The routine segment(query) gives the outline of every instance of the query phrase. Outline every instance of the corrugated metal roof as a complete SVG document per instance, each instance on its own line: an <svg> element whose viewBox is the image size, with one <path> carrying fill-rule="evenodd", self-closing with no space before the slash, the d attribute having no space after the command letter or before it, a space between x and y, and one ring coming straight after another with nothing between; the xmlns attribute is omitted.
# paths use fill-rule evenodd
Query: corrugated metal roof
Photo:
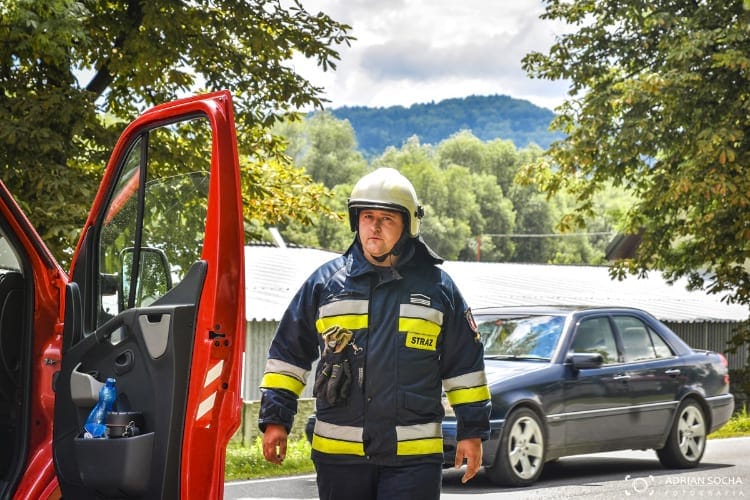
<svg viewBox="0 0 750 500"><path fill-rule="evenodd" d="M690 292L686 290L684 280L670 286L658 273L650 273L648 278L641 279L629 277L622 281L614 281L609 276L607 266L570 266L531 264L466 262L448 261L442 265L458 285L468 304L473 308L508 305L589 305L638 307L649 312L661 320L679 322L730 322L748 320L748 308L741 306L724 304L719 297L699 291ZM279 320L295 293L304 281L317 267L338 254L321 250L304 248L283 248L264 246L247 246L245 250L247 320Z"/></svg>

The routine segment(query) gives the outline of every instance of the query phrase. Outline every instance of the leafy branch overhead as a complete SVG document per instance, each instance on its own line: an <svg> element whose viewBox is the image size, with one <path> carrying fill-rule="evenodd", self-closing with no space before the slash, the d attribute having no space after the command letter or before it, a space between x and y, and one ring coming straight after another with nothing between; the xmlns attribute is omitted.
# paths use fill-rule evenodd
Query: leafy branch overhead
<svg viewBox="0 0 750 500"><path fill-rule="evenodd" d="M324 210L325 189L305 180L267 130L274 122L301 107L323 107L322 90L295 73L290 58L302 55L327 70L336 68L339 46L351 43L350 27L320 13L308 13L299 3L276 0L220 0L209 4L171 0L140 1L6 0L0 8L0 121L0 165L2 177L58 258L67 261L111 148L124 125L144 109L190 93L228 88L236 95L236 112L243 176L243 196L248 202L245 216L250 226L305 217L308 209Z"/></svg>
<svg viewBox="0 0 750 500"><path fill-rule="evenodd" d="M577 198L577 205L562 222L574 228L591 209L594 193L609 182L630 189L638 200L627 214L626 229L634 235L642 231L642 241L635 257L619 262L615 275L660 270L671 280L686 277L693 287L724 295L727 300L750 305L750 220L746 217L750 204L750 140L747 122L750 105L750 11L743 0L712 0L701 2L647 1L601 2L593 0L546 0L545 18L567 22L574 30L561 36L546 54L535 52L524 57L523 67L532 77L570 81L570 97L559 109L553 125L567 136L553 144L547 154L524 172L526 182L537 181L549 192L569 191Z"/></svg>

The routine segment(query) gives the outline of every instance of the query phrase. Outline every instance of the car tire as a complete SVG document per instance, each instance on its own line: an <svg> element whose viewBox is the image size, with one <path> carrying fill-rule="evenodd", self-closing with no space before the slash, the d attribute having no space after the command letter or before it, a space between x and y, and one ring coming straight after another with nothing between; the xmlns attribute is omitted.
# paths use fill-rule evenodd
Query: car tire
<svg viewBox="0 0 750 500"><path fill-rule="evenodd" d="M669 468L692 468L698 465L704 453L706 445L707 427L704 411L700 404L693 399L687 399L679 405L676 417L664 447L656 451L662 465Z"/></svg>
<svg viewBox="0 0 750 500"><path fill-rule="evenodd" d="M542 422L538 415L533 411L527 408L519 408L511 413L504 426L496 458L493 466L484 470L488 477L494 484L517 487L530 485L538 479L544 466L545 448L545 434Z"/></svg>

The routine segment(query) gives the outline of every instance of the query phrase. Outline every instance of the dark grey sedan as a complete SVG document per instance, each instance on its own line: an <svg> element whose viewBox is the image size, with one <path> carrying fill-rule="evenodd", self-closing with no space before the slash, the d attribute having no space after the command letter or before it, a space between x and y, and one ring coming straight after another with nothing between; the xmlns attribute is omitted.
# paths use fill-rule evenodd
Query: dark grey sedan
<svg viewBox="0 0 750 500"><path fill-rule="evenodd" d="M728 364L723 354L692 349L666 326L645 311L629 308L535 307L475 309L474 315L485 346L485 363L492 396L492 438L484 444L483 464L487 475L496 485L525 486L537 481L545 463L564 456L624 449L655 449L661 464L671 468L693 468L701 461L706 445L706 436L726 423L734 410L734 399L729 390ZM454 464L456 423L446 402L446 417L443 423L445 465Z"/></svg>

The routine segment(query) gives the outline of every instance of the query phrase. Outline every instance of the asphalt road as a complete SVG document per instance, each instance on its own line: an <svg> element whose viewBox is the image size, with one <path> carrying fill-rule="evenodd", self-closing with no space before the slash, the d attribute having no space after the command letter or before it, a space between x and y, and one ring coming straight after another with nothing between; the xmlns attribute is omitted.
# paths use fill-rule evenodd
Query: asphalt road
<svg viewBox="0 0 750 500"><path fill-rule="evenodd" d="M670 470L661 467L653 451L625 451L568 457L546 465L540 480L532 487L519 489L494 486L481 474L466 485L460 485L461 472L449 469L444 472L442 499L454 500L511 499L577 499L600 500L627 499L715 499L750 498L750 437L709 440L703 460L697 468L688 470ZM281 500L290 499L309 500L318 499L314 476L298 476L287 478L225 483L225 500Z"/></svg>

